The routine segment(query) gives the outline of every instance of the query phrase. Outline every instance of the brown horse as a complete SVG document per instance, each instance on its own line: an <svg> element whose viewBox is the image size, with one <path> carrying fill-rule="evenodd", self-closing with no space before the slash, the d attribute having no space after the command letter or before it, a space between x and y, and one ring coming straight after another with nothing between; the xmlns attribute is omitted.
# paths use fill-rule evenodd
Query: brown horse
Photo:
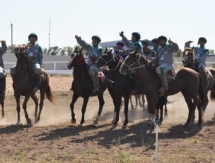
<svg viewBox="0 0 215 163"><path fill-rule="evenodd" d="M199 118L198 125L202 125L202 106L204 103L204 90L203 81L199 73L195 72L195 71L188 68L180 68L174 80L170 80L169 85L169 90L165 92L165 96L168 96L173 95L179 92L181 92L183 95L188 106L189 112L187 121L184 125L189 125L191 121L192 116L194 112L195 107L197 106L199 113ZM120 72L123 74L127 74L130 70L135 70L139 78L141 86L139 92L140 93L144 93L146 96L148 102L149 118L149 125L152 125L153 128L155 124L155 117L156 103L158 99L158 90L160 86L160 81L154 69L153 69L148 66L149 64L148 60L144 57L136 52L132 52L125 60L123 64L121 65Z"/></svg>
<svg viewBox="0 0 215 163"><path fill-rule="evenodd" d="M210 96L211 100L214 101L215 99L215 69L211 67L206 67L206 72L208 79L209 84L208 85L207 89L205 91L205 102L203 108L204 112L207 106L209 101L207 95L208 91L211 91ZM184 66L192 69L198 72L197 66L195 65L194 58L194 49L192 48L185 48L183 52L183 59L182 61ZM214 113L213 119L215 119L215 115Z"/></svg>
<svg viewBox="0 0 215 163"><path fill-rule="evenodd" d="M45 96L46 94L46 96L50 102L53 102L54 97L53 96L49 83L49 78L47 73L43 71L42 71L40 83L40 94L39 113L37 117L38 107L38 99L35 94L36 93L32 91L34 81L34 77L32 73L31 66L31 62L26 52L26 47L18 47L16 48L15 49L15 54L17 58L16 71L15 79L13 82L14 95L16 100L17 108L16 106L18 116L17 123L18 124L20 124L20 96L24 96L25 98L23 103L23 107L25 115L26 121L27 119L27 124L31 125L33 123L32 122L28 115L27 110L27 103L30 97L34 100L35 106L35 122L39 122L41 113L43 106L43 104Z"/></svg>

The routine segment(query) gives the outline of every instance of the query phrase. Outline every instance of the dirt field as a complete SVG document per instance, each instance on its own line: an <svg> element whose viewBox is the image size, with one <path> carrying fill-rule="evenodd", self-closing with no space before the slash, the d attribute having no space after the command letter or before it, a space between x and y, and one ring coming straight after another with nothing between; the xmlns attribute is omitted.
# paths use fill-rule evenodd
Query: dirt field
<svg viewBox="0 0 215 163"><path fill-rule="evenodd" d="M56 98L54 105L46 100L41 117L41 121L37 124L31 127L27 126L22 109L21 114L21 119L22 125L18 126L15 125L17 119L16 117L15 100L13 96L13 91L11 87L11 78L7 76L7 89L5 103L5 111L6 115L4 119L0 118L0 163L37 162L98 162L139 162L148 163L155 162L155 133L148 131L146 120L147 120L147 113L140 108L135 111L129 111L129 116L131 121L127 129L122 129L123 111L121 111L121 116L119 125L115 128L110 125L113 115L113 105L108 93L105 94L105 104L100 123L96 128L92 126L92 119L96 116L98 106L96 97L90 99L87 109L86 116L86 121L84 127L70 124L70 110L69 105L71 101L72 94L69 90L72 80L71 76L51 76L50 83ZM201 128L194 124L186 128L182 125L186 122L187 116L187 107L180 93L167 99L171 102L168 105L169 116L165 118L163 123L159 128L159 163L211 163L215 162L215 122L211 121L211 117L215 111L214 105L211 101L205 113L203 127ZM77 122L80 122L82 99L79 99L75 109ZM28 104L28 112L33 119L34 106L31 99Z"/></svg>

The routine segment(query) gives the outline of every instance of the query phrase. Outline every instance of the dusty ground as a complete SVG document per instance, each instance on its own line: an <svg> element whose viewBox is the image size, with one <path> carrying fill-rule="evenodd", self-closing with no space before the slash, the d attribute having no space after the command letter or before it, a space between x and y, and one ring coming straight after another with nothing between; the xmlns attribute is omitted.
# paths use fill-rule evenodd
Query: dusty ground
<svg viewBox="0 0 215 163"><path fill-rule="evenodd" d="M88 105L86 115L86 121L85 126L81 127L70 123L70 110L69 106L71 99L72 93L68 91L72 80L71 76L51 76L50 83L56 98L55 104L52 104L47 101L45 103L40 122L32 127L27 126L25 120L23 111L21 112L22 122L22 126L15 126L16 118L15 101L13 96L13 91L11 87L11 78L7 76L7 89L5 103L5 111L6 115L4 119L0 118L0 163L10 162L14 163L21 162L144 162L148 163L155 162L155 133L148 131L146 120L146 114L140 107L135 111L130 110L129 115L130 119L135 121L130 122L128 128L124 130L121 128L123 119L123 110L121 113L121 120L119 124L116 128L112 128L110 124L113 113L112 102L107 92L105 95L105 104L100 124L95 128L91 126L93 118L96 115L98 106L96 98L91 98ZM211 121L211 117L215 111L214 107L214 103L210 103L205 113L205 122L202 128L198 127L194 124L186 128L183 127L187 117L187 108L180 93L169 98L170 103L168 104L169 114L164 120L163 124L159 128L159 163L203 163L207 162L210 163L215 162L215 145L214 141L215 137L215 122ZM76 104L75 111L78 122L80 122L82 98ZM28 112L33 119L34 106L31 99L28 104Z"/></svg>

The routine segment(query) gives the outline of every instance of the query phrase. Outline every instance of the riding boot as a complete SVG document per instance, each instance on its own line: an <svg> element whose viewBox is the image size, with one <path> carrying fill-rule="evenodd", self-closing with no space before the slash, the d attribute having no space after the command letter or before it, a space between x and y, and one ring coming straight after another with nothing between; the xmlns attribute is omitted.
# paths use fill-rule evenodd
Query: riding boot
<svg viewBox="0 0 215 163"><path fill-rule="evenodd" d="M34 81L34 83L33 92L37 92L40 88L40 79L41 75L39 74L35 74Z"/></svg>
<svg viewBox="0 0 215 163"><path fill-rule="evenodd" d="M158 75L159 77L161 82L161 86L159 90L159 94L160 92L159 96L163 96L166 90L167 92L168 88L168 83L166 75L162 75L160 74Z"/></svg>
<svg viewBox="0 0 215 163"><path fill-rule="evenodd" d="M200 73L203 79L204 82L204 86L206 90L209 84L207 76L205 72L205 70L201 70L203 71L200 71Z"/></svg>
<svg viewBox="0 0 215 163"><path fill-rule="evenodd" d="M92 78L94 88L92 92L93 93L98 92L100 88L99 85L96 75L91 75L91 80Z"/></svg>
<svg viewBox="0 0 215 163"><path fill-rule="evenodd" d="M131 92L131 95L134 95L137 91L138 90L140 89L139 78L137 74L138 73L134 73L132 74L134 78L134 83L133 88Z"/></svg>

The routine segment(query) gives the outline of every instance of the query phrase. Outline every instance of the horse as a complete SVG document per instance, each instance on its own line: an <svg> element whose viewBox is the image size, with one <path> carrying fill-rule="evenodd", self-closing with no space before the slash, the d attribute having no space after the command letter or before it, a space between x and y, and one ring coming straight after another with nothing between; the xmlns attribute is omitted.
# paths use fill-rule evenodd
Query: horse
<svg viewBox="0 0 215 163"><path fill-rule="evenodd" d="M102 71L105 75L104 77L100 78L99 79L100 90L94 93L92 93L93 89L93 83L88 73L88 66L86 62L85 61L84 55L82 52L82 48L78 53L77 48L76 48L73 53L73 58L69 61L68 65L68 69L74 68L73 71L73 77L74 79L72 85L73 95L72 100L70 104L71 114L72 119L71 120L72 123L76 123L76 120L74 110L74 105L78 98L81 97L85 100L83 100L82 111L82 117L79 125L83 125L85 121L85 113L89 97L96 96L98 97L99 103L99 108L97 116L93 121L94 124L97 124L100 116L101 116L102 110L105 102L103 97L104 91L108 88L109 93L113 98L113 93L110 82L109 81L107 71Z"/></svg>
<svg viewBox="0 0 215 163"><path fill-rule="evenodd" d="M133 95L131 95L129 99L131 104L131 108L134 109L136 109L139 105L142 109L143 107L143 110L147 109L145 107L145 101L143 93L142 95L134 95L135 99L135 105L134 107L132 99Z"/></svg>
<svg viewBox="0 0 215 163"><path fill-rule="evenodd" d="M209 102L208 97L207 95L208 91L212 91L210 93L210 97L212 101L215 101L215 69L211 67L206 67L205 70L207 75L208 81L209 82L208 86L205 90L205 103L203 107L203 110L204 112ZM198 72L198 69L194 61L194 49L192 48L185 48L183 52L183 58L182 62L185 68L186 67L190 68ZM215 121L215 112L213 118Z"/></svg>
<svg viewBox="0 0 215 163"><path fill-rule="evenodd" d="M134 84L134 78L129 76L130 75L125 76L120 74L119 71L119 69L121 65L121 60L119 55L116 55L112 53L112 50L107 50L106 48L104 56L103 54L97 61L97 64L99 67L108 66L110 75L112 80L116 106L115 107L114 118L111 125L116 126L119 120L119 114L122 98L123 96L124 100L124 109L125 119L122 127L124 128L127 126L128 122L128 107L130 95ZM135 94L135 96L138 95L143 95L141 94Z"/></svg>
<svg viewBox="0 0 215 163"><path fill-rule="evenodd" d="M2 117L3 119L5 115L4 110L4 101L5 97L6 83L6 77L4 76L5 77L1 77L0 80L0 102L2 109Z"/></svg>
<svg viewBox="0 0 215 163"><path fill-rule="evenodd" d="M137 92L145 94L148 102L149 120L149 124L147 124L153 128L156 126L155 120L155 114L156 104L158 99L159 93L158 91L161 84L157 74L156 75L155 69L151 68L149 61L144 57L135 51L130 53L123 63L120 68L120 73L124 75L128 74L131 70L135 70L139 78L141 86L139 91ZM189 112L187 120L185 125L189 125L191 123L191 119L194 112L195 107L197 106L199 112L199 116L198 125L201 126L202 122L202 105L204 105L204 91L203 80L200 75L200 74L188 68L180 68L177 73L174 80L170 80L169 85L169 90L165 92L164 96L174 95L180 91L183 95L185 100L188 106Z"/></svg>
<svg viewBox="0 0 215 163"><path fill-rule="evenodd" d="M165 111L164 115L167 116L168 115L167 110L167 97L163 96L159 97L157 104L156 111L156 119L158 122L158 118L159 120L159 123L162 123L163 119L163 105L165 107ZM160 116L160 120L159 118L159 114ZM160 114L159 113L160 110Z"/></svg>
<svg viewBox="0 0 215 163"><path fill-rule="evenodd" d="M53 103L54 101L54 97L51 90L49 83L49 78L47 73L43 70L42 70L40 82L40 97L39 110L39 114L37 114L38 110L38 103L39 99L36 96L35 92L32 91L33 86L34 82L34 76L31 69L31 60L28 56L26 51L27 47L23 46L19 47L16 47L14 51L17 58L16 67L15 69L16 73L13 83L14 94L16 102L16 108L18 117L17 118L17 125L21 124L20 123L20 96L25 96L24 101L22 106L24 111L26 120L28 125L32 125L32 122L28 115L27 110L27 103L30 97L32 98L35 104L35 111L34 115L35 119L35 123L39 122L43 106L45 95L49 101Z"/></svg>

